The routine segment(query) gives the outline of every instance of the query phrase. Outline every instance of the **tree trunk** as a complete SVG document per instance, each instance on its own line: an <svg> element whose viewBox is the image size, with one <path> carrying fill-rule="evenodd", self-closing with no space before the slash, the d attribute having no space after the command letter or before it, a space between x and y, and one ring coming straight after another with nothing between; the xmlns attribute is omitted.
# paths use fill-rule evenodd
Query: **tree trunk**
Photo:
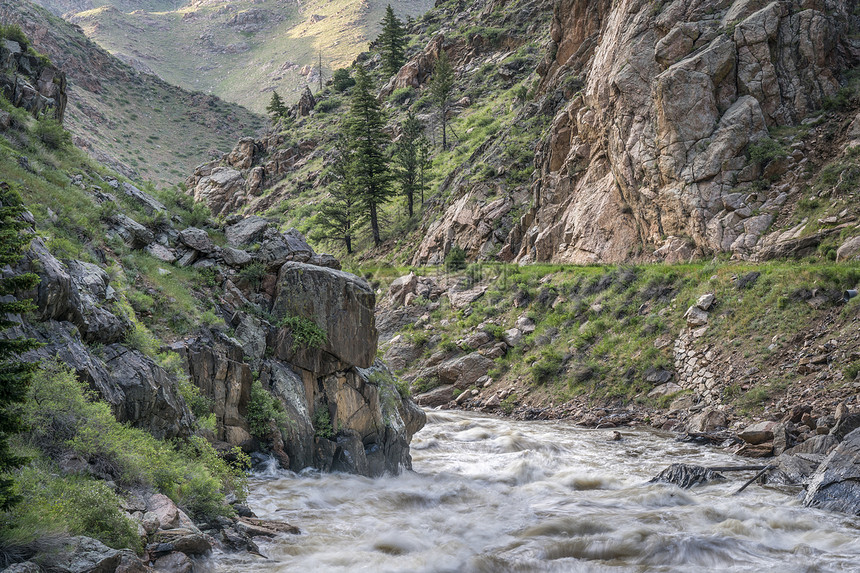
<svg viewBox="0 0 860 573"><path fill-rule="evenodd" d="M407 193L408 211L408 215L410 219L413 217L413 199L414 193L413 189L410 188L408 192Z"/></svg>
<svg viewBox="0 0 860 573"><path fill-rule="evenodd" d="M374 246L378 247L381 243L377 214L377 206L374 202L370 206L370 218L373 237L374 242Z"/></svg>
<svg viewBox="0 0 860 573"><path fill-rule="evenodd" d="M347 234L344 238L347 251L347 254L352 254L352 243L351 236Z"/></svg>

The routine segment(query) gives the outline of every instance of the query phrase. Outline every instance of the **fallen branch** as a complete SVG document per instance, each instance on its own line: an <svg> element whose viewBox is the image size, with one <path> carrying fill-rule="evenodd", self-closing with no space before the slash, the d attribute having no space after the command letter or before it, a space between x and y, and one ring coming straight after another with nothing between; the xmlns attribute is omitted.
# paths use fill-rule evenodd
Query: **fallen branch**
<svg viewBox="0 0 860 573"><path fill-rule="evenodd" d="M754 477L748 481L740 488L732 494L733 496L739 494L755 481L765 474L767 472L776 467L775 465L767 465L758 473Z"/></svg>

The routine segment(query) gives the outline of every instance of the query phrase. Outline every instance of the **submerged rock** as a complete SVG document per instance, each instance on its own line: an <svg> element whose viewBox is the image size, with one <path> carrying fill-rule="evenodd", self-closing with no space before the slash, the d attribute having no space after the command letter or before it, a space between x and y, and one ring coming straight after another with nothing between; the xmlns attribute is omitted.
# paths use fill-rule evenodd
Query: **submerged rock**
<svg viewBox="0 0 860 573"><path fill-rule="evenodd" d="M651 479L649 483L670 483L685 489L698 485L702 485L725 480L725 477L721 474L704 467L692 465L675 463L671 465L655 477Z"/></svg>

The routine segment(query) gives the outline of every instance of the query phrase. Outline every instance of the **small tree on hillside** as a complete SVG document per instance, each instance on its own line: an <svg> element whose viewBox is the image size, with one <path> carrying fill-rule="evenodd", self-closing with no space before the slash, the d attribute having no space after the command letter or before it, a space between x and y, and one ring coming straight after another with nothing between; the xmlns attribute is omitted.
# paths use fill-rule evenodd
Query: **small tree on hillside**
<svg viewBox="0 0 860 573"><path fill-rule="evenodd" d="M286 115L287 111L288 111L280 95L274 90L269 104L266 109L270 116L273 122Z"/></svg>
<svg viewBox="0 0 860 573"><path fill-rule="evenodd" d="M315 232L314 238L328 242L343 243L348 254L353 254L353 240L356 233L365 220L360 199L356 191L352 175L353 169L353 163L349 146L345 138L341 137L335 144L337 157L331 169L332 182L328 188L330 197L324 200L320 206L316 219Z"/></svg>
<svg viewBox="0 0 860 573"><path fill-rule="evenodd" d="M352 104L347 118L346 133L349 140L352 165L351 174L356 190L370 222L375 247L382 243L379 224L379 207L390 199L391 191L391 175L385 151L389 143L389 139L384 132L385 120L377 99L373 93L371 79L362 67L357 67L355 77L356 83L352 95Z"/></svg>
<svg viewBox="0 0 860 573"><path fill-rule="evenodd" d="M402 21L396 17L390 3L386 9L386 13L382 21L382 31L378 40L381 48L385 73L390 76L396 74L405 61L406 32Z"/></svg>
<svg viewBox="0 0 860 573"><path fill-rule="evenodd" d="M424 192L427 187L426 181L428 172L432 165L430 151L431 147L429 141L423 132L417 143L417 147L419 174L418 189L420 193L420 200L423 207L424 201Z"/></svg>
<svg viewBox="0 0 860 573"><path fill-rule="evenodd" d="M441 49L439 57L436 62L430 84L431 94L439 109L442 128L443 133L442 148L447 150L447 114L449 107L454 84L454 72L445 51Z"/></svg>
<svg viewBox="0 0 860 573"><path fill-rule="evenodd" d="M38 346L35 340L22 337L6 339L0 339L0 476L21 465L25 460L11 453L8 442L10 436L24 429L19 414L8 407L24 401L36 364L20 361L19 355ZM0 183L0 267L15 265L22 256L22 250L29 244L31 236L23 232L28 225L19 218L24 209L19 195L5 183ZM31 289L38 284L40 278L36 274L29 273L9 276L0 279L0 298ZM7 316L31 311L35 308L31 301L20 301L0 302L0 331L17 325L16 321L10 320ZM11 507L17 500L12 491L13 482L10 478L0 477L0 511Z"/></svg>
<svg viewBox="0 0 860 573"><path fill-rule="evenodd" d="M400 185L401 192L407 199L407 211L410 218L414 215L414 197L419 188L420 161L418 144L423 131L423 125L410 110L406 119L401 126L401 136L395 145L394 157L397 167L396 176Z"/></svg>

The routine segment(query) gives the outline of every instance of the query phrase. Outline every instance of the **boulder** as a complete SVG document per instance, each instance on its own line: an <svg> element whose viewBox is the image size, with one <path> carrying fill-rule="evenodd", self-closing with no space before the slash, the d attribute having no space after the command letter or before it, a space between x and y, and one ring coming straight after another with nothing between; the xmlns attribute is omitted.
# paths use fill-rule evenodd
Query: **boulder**
<svg viewBox="0 0 860 573"><path fill-rule="evenodd" d="M169 573L193 573L193 563L189 557L183 553L177 551L157 558L153 563L153 570L158 572Z"/></svg>
<svg viewBox="0 0 860 573"><path fill-rule="evenodd" d="M471 289L462 291L457 291L453 290L449 291L448 296L452 307L459 309L464 308L479 299L485 294L487 288L486 286L482 286Z"/></svg>
<svg viewBox="0 0 860 573"><path fill-rule="evenodd" d="M341 263L337 258L330 254L315 254L308 260L308 264L329 268L337 270L341 270Z"/></svg>
<svg viewBox="0 0 860 573"><path fill-rule="evenodd" d="M723 412L713 407L707 407L690 418L687 425L687 431L695 433L708 433L726 426L726 418Z"/></svg>
<svg viewBox="0 0 860 573"><path fill-rule="evenodd" d="M260 369L260 380L264 388L268 389L271 394L279 399L290 422L284 430L284 449L289 458L290 470L297 471L313 465L314 457L314 436L315 432L312 422L308 404L313 401L313 393L309 395L301 376L297 374L282 362L274 360L265 360Z"/></svg>
<svg viewBox="0 0 860 573"><path fill-rule="evenodd" d="M418 283L418 278L414 273L410 272L409 274L399 277L392 282L388 291L388 297L394 306L401 306L405 303L406 295L414 293Z"/></svg>
<svg viewBox="0 0 860 573"><path fill-rule="evenodd" d="M31 241L30 246L25 256L24 272L36 272L41 280L35 292L24 293L26 297L33 299L37 306L36 316L38 320L62 319L67 314L72 287L71 278L65 266L49 252L42 239L37 237Z"/></svg>
<svg viewBox="0 0 860 573"><path fill-rule="evenodd" d="M316 101L309 87L306 86L296 106L296 111L299 116L305 116L309 115L316 105Z"/></svg>
<svg viewBox="0 0 860 573"><path fill-rule="evenodd" d="M712 293L707 293L698 298L696 305L698 308L704 311L709 311L713 305L715 301L715 295Z"/></svg>
<svg viewBox="0 0 860 573"><path fill-rule="evenodd" d="M739 432L738 437L748 444L761 444L773 440L774 436L774 431L773 431L777 424L776 422L768 421L764 421L752 425Z"/></svg>
<svg viewBox="0 0 860 573"><path fill-rule="evenodd" d="M852 413L844 412L842 416L840 416L836 419L836 423L830 431L830 433L838 440L842 440L851 432L860 427L860 412Z"/></svg>
<svg viewBox="0 0 860 573"><path fill-rule="evenodd" d="M225 230L225 235L228 243L232 246L237 247L254 243L260 241L269 223L266 219L256 216L249 216L234 224L229 226Z"/></svg>
<svg viewBox="0 0 860 573"><path fill-rule="evenodd" d="M88 342L107 344L121 340L133 327L131 321L125 317L119 318L104 307L112 304L117 300L113 288L109 286L109 275L99 267L94 264L73 260L68 262L68 267L72 285L69 302L70 306L67 318L80 329L82 337Z"/></svg>
<svg viewBox="0 0 860 573"><path fill-rule="evenodd" d="M675 383L671 382L668 382L657 386L648 393L648 397L653 398L662 398L660 397L671 395L676 393L682 391L682 387Z"/></svg>
<svg viewBox="0 0 860 573"><path fill-rule="evenodd" d="M222 258L225 264L232 267L241 267L251 262L252 256L246 251L234 248L228 246L223 248L221 252Z"/></svg>
<svg viewBox="0 0 860 573"><path fill-rule="evenodd" d="M247 202L245 194L245 181L241 172L230 167L214 167L209 174L199 179L193 189L189 189L196 201L205 203L214 215L225 215L235 212Z"/></svg>
<svg viewBox="0 0 860 573"><path fill-rule="evenodd" d="M494 363L491 359L487 358L476 352L473 352L467 355L447 361L441 364L438 369L438 376L440 381L444 384L452 384L459 389L465 389L474 384L482 377L487 375L488 370L493 367Z"/></svg>
<svg viewBox="0 0 860 573"><path fill-rule="evenodd" d="M296 316L311 320L326 332L326 341L319 350L326 352L345 364L369 367L375 361L378 335L375 325L375 294L367 282L349 273L295 262L287 262L280 269L272 312L278 319L289 316Z"/></svg>
<svg viewBox="0 0 860 573"><path fill-rule="evenodd" d="M118 567L125 557L129 561L141 561L129 550L121 550L112 549L97 540L88 537L81 536L64 539L59 547L54 550L46 552L40 556L41 567L45 570L60 573L113 573Z"/></svg>
<svg viewBox="0 0 860 573"><path fill-rule="evenodd" d="M860 428L848 434L845 438L825 459L811 478L804 500L804 506L814 507L856 515L860 515Z"/></svg>
<svg viewBox="0 0 860 573"><path fill-rule="evenodd" d="M120 187L126 196L130 197L132 201L144 209L150 215L166 213L167 209L163 204L148 194L142 191L133 185L127 182L122 182Z"/></svg>
<svg viewBox="0 0 860 573"><path fill-rule="evenodd" d="M169 264L175 262L177 259L175 252L171 249L158 243L152 243L146 247L146 252L155 258Z"/></svg>
<svg viewBox="0 0 860 573"><path fill-rule="evenodd" d="M860 255L860 236L852 237L848 239L838 248L836 253L837 261L845 261L858 259Z"/></svg>
<svg viewBox="0 0 860 573"><path fill-rule="evenodd" d="M433 408L446 405L454 399L453 394L454 388L454 384L448 384L433 389L427 392L420 394L415 397L417 404L423 407Z"/></svg>
<svg viewBox="0 0 860 573"><path fill-rule="evenodd" d="M153 233L148 229L130 217L121 213L118 213L111 216L110 220L114 232L122 238L127 245L134 249L141 249L154 242L155 238Z"/></svg>
<svg viewBox="0 0 860 573"><path fill-rule="evenodd" d="M147 512L154 514L158 519L160 529L172 529L178 527L180 522L179 514L179 510L173 501L164 494L157 493L152 495L146 500Z"/></svg>
<svg viewBox="0 0 860 573"><path fill-rule="evenodd" d="M264 239L261 247L254 257L271 269L276 270L286 262L294 261L303 263L307 262L313 257L314 253L312 249L298 231L291 229L286 233Z"/></svg>
<svg viewBox="0 0 860 573"><path fill-rule="evenodd" d="M660 482L673 484L685 489L698 485L702 485L715 482L725 481L725 477L721 474L704 467L678 463L674 463L650 480L650 484Z"/></svg>
<svg viewBox="0 0 860 573"><path fill-rule="evenodd" d="M198 252L207 254L215 251L215 246L210 239L208 234L205 230L193 227L189 227L179 232L179 239L181 243Z"/></svg>
<svg viewBox="0 0 860 573"><path fill-rule="evenodd" d="M689 307L684 316L687 322L687 326L694 328L700 327L708 324L708 313L695 305Z"/></svg>

